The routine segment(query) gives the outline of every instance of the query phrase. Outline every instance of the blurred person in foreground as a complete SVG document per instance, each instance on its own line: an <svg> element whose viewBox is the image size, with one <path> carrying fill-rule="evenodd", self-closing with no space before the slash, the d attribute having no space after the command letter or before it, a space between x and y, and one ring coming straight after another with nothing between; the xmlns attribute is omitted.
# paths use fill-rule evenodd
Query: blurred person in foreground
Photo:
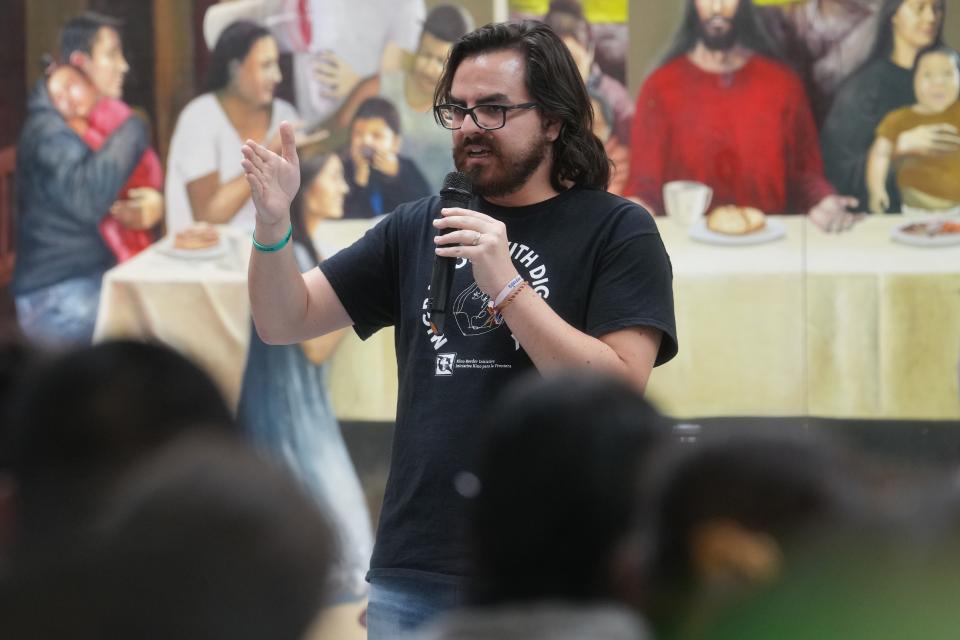
<svg viewBox="0 0 960 640"><path fill-rule="evenodd" d="M697 637L704 640L756 640L772 638L783 640L821 640L828 637L849 640L948 640L955 638L960 622L960 612L955 599L960 586L960 498L956 470L949 474L940 473L920 494L898 497L895 514L881 527L858 527L814 544L795 560L778 582L724 612ZM797 604L802 602L802 615L797 615Z"/></svg>
<svg viewBox="0 0 960 640"><path fill-rule="evenodd" d="M77 533L69 551L7 584L0 607L5 639L112 638L203 638L207 640L297 640L305 638L323 603L325 578L334 546L327 522L314 502L299 490L292 477L225 434L183 434L143 458L112 480L87 527Z"/></svg>
<svg viewBox="0 0 960 640"><path fill-rule="evenodd" d="M45 359L12 385L10 393L7 433L9 469L14 485L8 556L11 570L31 571L34 565L54 561L57 555L70 549L76 533L86 527L106 491L126 468L181 433L197 429L232 432L232 417L213 381L195 365L167 348L138 342L119 341L99 344Z"/></svg>
<svg viewBox="0 0 960 640"><path fill-rule="evenodd" d="M651 451L669 436L664 419L622 380L573 372L527 380L508 391L492 410L481 434L476 475L460 479L465 486L474 485L470 537L474 574L470 586L470 607L449 613L415 636L418 640L452 640L569 639L638 640L649 637L639 607L642 600L639 541L641 478Z"/></svg>
<svg viewBox="0 0 960 640"><path fill-rule="evenodd" d="M670 360L677 352L670 262L653 220L640 206L605 192L610 167L601 143L592 132L592 109L581 76L562 41L543 24L490 24L466 35L454 47L434 97L438 122L451 129L456 164L472 181L474 196L467 207L441 209L437 196L402 205L355 243L301 276L289 245L289 205L299 185L298 160L290 126L282 126L282 156L253 143L245 145L243 165L257 205L257 225L248 281L255 325L267 343L291 343L353 325L363 339L384 327L395 326L400 385L391 466L370 572L369 638L391 638L458 604L469 572L463 535L468 502L454 483L470 457L468 436L475 431L497 392L530 370L548 372L571 367L620 376L642 391L654 366ZM437 256L455 259L451 298L461 302L440 332L431 327L426 313L432 267Z"/></svg>
<svg viewBox="0 0 960 640"><path fill-rule="evenodd" d="M678 444L662 453L646 480L649 493L644 568L646 591L644 608L659 639L696 638L721 612L777 581L794 560L795 551L810 539L844 528L866 510L864 497L844 466L840 453L828 441L779 431L775 433L739 431L729 435L708 434L694 443Z"/></svg>

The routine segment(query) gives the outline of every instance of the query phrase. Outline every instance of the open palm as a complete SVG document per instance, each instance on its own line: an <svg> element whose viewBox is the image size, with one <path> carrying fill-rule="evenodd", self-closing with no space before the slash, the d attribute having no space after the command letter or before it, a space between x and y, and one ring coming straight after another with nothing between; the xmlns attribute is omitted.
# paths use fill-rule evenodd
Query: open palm
<svg viewBox="0 0 960 640"><path fill-rule="evenodd" d="M284 122L280 124L281 146L280 156L252 140L247 140L242 149L243 158L241 162L260 221L266 224L274 224L286 221L289 216L289 207L299 188L300 182L300 171L293 128L290 123Z"/></svg>

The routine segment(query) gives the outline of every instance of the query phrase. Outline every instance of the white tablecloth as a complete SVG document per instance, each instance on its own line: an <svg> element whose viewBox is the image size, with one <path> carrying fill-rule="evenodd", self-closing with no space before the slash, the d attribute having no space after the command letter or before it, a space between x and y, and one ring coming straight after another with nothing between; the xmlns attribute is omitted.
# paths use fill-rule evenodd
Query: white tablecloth
<svg viewBox="0 0 960 640"><path fill-rule="evenodd" d="M960 419L957 361L960 356L960 246L924 249L891 243L890 231L904 220L899 216L871 217L846 234L826 235L800 216L773 218L787 226L785 238L757 246L717 246L695 242L673 220L657 219L672 262L680 351L676 359L654 371L647 393L662 409L677 416L734 415L815 415L828 417ZM123 336L158 339L180 350L208 369L233 404L238 397L250 327L246 279L249 237L226 230L229 252L215 260L183 260L163 255L154 247L106 274L96 339ZM387 329L364 343L350 333L332 359L331 386L338 414L345 419L393 421L397 389L393 332ZM366 229L368 221L344 221L325 225L326 242L338 247L349 243Z"/></svg>

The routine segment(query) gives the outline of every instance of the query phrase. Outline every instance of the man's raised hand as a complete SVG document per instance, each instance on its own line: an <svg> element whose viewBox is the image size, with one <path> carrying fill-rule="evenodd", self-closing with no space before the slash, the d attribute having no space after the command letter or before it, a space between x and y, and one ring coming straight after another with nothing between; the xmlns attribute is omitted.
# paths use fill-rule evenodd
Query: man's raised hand
<svg viewBox="0 0 960 640"><path fill-rule="evenodd" d="M241 165L248 183L256 209L258 222L266 226L281 225L285 228L289 220L289 207L300 186L300 171L293 126L285 121L280 124L281 152L280 156L252 140L247 140L243 146Z"/></svg>

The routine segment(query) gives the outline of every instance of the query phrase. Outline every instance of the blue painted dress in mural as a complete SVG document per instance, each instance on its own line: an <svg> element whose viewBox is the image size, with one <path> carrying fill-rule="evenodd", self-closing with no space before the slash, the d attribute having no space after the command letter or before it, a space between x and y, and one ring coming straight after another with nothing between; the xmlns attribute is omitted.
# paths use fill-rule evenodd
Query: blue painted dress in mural
<svg viewBox="0 0 960 640"><path fill-rule="evenodd" d="M344 441L335 415L327 385L328 365L316 365L308 359L299 344L279 346L265 344L253 330L238 409L238 419L256 446L283 460L317 501L333 525L340 549L330 575L330 601L337 602L359 599L366 593L365 577L372 548L372 531L363 491ZM294 245L295 255L302 271L313 267L308 253L302 246Z"/></svg>

